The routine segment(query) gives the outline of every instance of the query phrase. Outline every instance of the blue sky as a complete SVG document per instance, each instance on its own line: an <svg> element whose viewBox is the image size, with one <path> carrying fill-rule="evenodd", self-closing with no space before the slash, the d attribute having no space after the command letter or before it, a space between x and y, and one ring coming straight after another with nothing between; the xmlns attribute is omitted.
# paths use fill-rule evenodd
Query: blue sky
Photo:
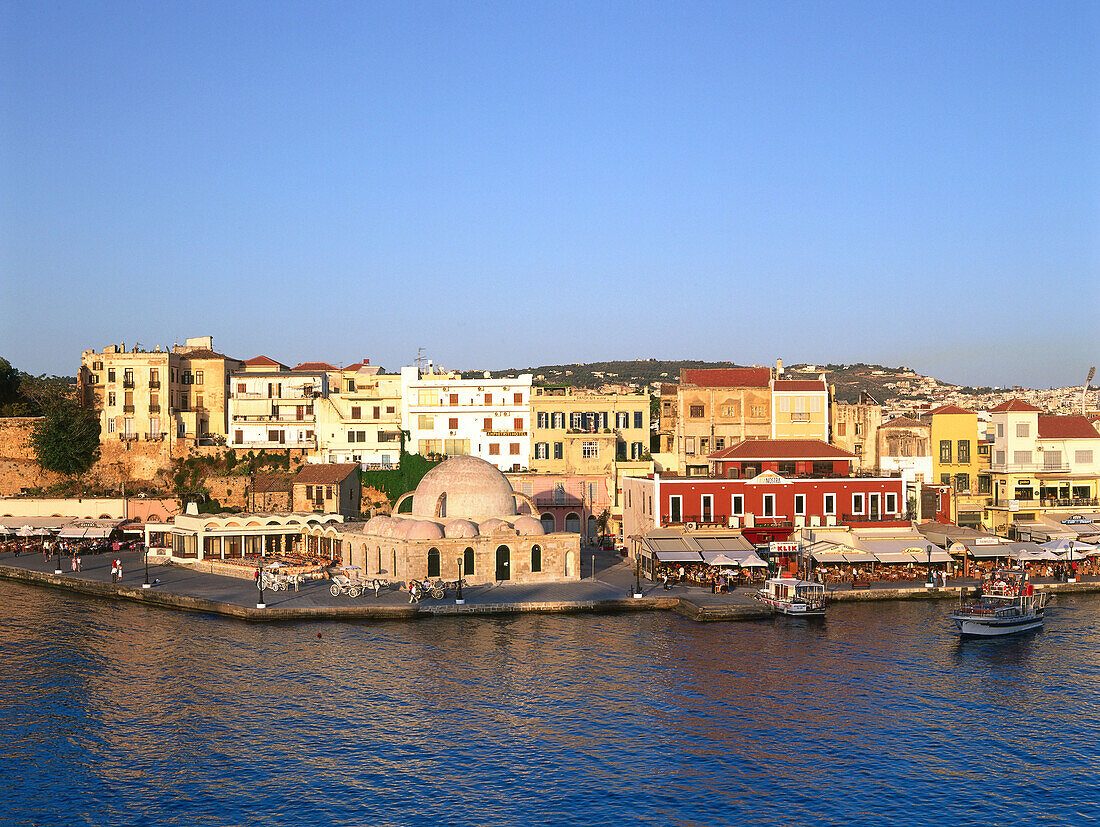
<svg viewBox="0 0 1100 827"><path fill-rule="evenodd" d="M467 369L629 358L905 364L952 382L1045 386L1078 383L1098 356L1095 334L1100 277L1100 4L1092 3L185 3L36 3L4 3L0 12L0 354L29 372L74 373L82 349L123 341L151 346L208 334L230 356L349 362L368 357L392 370L412 362L419 347L438 364Z"/></svg>

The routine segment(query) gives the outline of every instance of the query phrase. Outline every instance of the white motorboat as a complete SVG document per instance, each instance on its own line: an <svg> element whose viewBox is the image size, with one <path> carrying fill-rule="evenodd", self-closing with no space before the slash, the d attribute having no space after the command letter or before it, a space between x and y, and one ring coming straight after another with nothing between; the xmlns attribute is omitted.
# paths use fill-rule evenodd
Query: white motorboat
<svg viewBox="0 0 1100 827"><path fill-rule="evenodd" d="M996 573L993 578L984 582L980 588L976 597L963 594L958 610L951 617L959 634L963 636L1000 636L1020 633L1042 628L1044 621L1044 611L1049 595L1043 592L1035 592L1034 585L1016 573Z"/></svg>
<svg viewBox="0 0 1100 827"><path fill-rule="evenodd" d="M776 577L766 580L762 589L754 597L768 606L777 614L800 617L821 617L825 616L826 600L826 590L824 585L810 581L793 578Z"/></svg>

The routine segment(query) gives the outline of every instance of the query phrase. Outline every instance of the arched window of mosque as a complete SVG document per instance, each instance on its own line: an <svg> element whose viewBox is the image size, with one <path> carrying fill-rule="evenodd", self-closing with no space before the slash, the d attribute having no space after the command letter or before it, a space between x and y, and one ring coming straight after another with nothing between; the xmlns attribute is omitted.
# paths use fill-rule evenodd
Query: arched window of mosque
<svg viewBox="0 0 1100 827"><path fill-rule="evenodd" d="M463 553L463 576L472 575L475 573L475 558L474 549L471 547L467 547Z"/></svg>
<svg viewBox="0 0 1100 827"><path fill-rule="evenodd" d="M531 551L531 570L533 573L542 571L542 551L540 545L533 545Z"/></svg>
<svg viewBox="0 0 1100 827"><path fill-rule="evenodd" d="M440 577L440 553L438 549L434 547L428 550L427 563L427 577Z"/></svg>
<svg viewBox="0 0 1100 827"><path fill-rule="evenodd" d="M445 492L440 494L436 504L435 515L438 518L445 518L447 515L447 495Z"/></svg>

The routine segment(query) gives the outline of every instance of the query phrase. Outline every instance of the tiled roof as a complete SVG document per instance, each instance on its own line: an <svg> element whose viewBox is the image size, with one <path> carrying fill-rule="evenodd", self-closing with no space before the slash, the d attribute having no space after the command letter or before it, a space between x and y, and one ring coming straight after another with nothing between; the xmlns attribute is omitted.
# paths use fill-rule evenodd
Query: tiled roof
<svg viewBox="0 0 1100 827"><path fill-rule="evenodd" d="M263 366L280 367L281 364L264 355L259 355L243 362L244 365L249 366Z"/></svg>
<svg viewBox="0 0 1100 827"><path fill-rule="evenodd" d="M276 473L264 473L262 474L256 474L253 480L252 486L254 493L265 493L288 492L292 491L293 478L290 474Z"/></svg>
<svg viewBox="0 0 1100 827"><path fill-rule="evenodd" d="M1039 412L1042 410L1019 398L1014 398L1003 403L991 409L989 413L1014 412Z"/></svg>
<svg viewBox="0 0 1100 827"><path fill-rule="evenodd" d="M235 362L232 358L208 348L196 348L184 352L179 355L186 359L227 359Z"/></svg>
<svg viewBox="0 0 1100 827"><path fill-rule="evenodd" d="M305 464L294 479L294 484L338 484L359 469L359 463L341 463L331 464L322 463L318 464Z"/></svg>
<svg viewBox="0 0 1100 827"><path fill-rule="evenodd" d="M941 406L928 412L928 415L951 414L973 414L976 412L968 410L956 405L949 404Z"/></svg>
<svg viewBox="0 0 1100 827"><path fill-rule="evenodd" d="M930 427L928 423L922 422L905 416L901 416L884 423L879 428L902 427L922 427L926 428Z"/></svg>
<svg viewBox="0 0 1100 827"><path fill-rule="evenodd" d="M721 451L709 455L708 459L717 460L791 459L855 459L854 454L822 441L814 439L762 439L758 440L745 440L732 445Z"/></svg>
<svg viewBox="0 0 1100 827"><path fill-rule="evenodd" d="M778 380L773 383L773 391L823 391L827 389L826 383L822 380Z"/></svg>
<svg viewBox="0 0 1100 827"><path fill-rule="evenodd" d="M733 368L731 369L683 369L682 374L682 385L692 385L700 387L768 387L771 377L769 368Z"/></svg>
<svg viewBox="0 0 1100 827"><path fill-rule="evenodd" d="M1038 420L1038 437L1042 439L1058 439L1067 438L1096 439L1100 438L1100 434L1086 416L1071 416L1039 415Z"/></svg>
<svg viewBox="0 0 1100 827"><path fill-rule="evenodd" d="M326 362L303 362L291 369L295 371L336 371L340 369Z"/></svg>

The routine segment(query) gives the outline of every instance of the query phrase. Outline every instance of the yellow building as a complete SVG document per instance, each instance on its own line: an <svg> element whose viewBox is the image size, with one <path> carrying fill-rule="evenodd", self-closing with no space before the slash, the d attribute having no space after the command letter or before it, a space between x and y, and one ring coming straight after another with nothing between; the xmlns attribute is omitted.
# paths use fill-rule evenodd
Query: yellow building
<svg viewBox="0 0 1100 827"><path fill-rule="evenodd" d="M398 465L400 458L402 402L401 378L400 374L384 374L366 361L329 373L328 395L317 400L317 426L320 437L320 454L322 463L358 462L363 467L386 467Z"/></svg>
<svg viewBox="0 0 1100 827"><path fill-rule="evenodd" d="M930 423L933 466L933 482L952 487L951 518L956 524L974 527L980 526L981 514L989 498L988 475L979 475L983 462L978 449L982 442L979 438L980 431L977 413L955 405L945 405L934 409L921 417Z"/></svg>
<svg viewBox="0 0 1100 827"><path fill-rule="evenodd" d="M811 380L778 378L771 380L771 439L812 439L829 442L829 390L823 373L818 379Z"/></svg>
<svg viewBox="0 0 1100 827"><path fill-rule="evenodd" d="M650 398L643 394L601 394L565 387L533 387L531 399L531 415L534 424L529 468L536 472L562 474L592 474L611 475L619 464L636 464L651 467L649 451L650 425Z"/></svg>

